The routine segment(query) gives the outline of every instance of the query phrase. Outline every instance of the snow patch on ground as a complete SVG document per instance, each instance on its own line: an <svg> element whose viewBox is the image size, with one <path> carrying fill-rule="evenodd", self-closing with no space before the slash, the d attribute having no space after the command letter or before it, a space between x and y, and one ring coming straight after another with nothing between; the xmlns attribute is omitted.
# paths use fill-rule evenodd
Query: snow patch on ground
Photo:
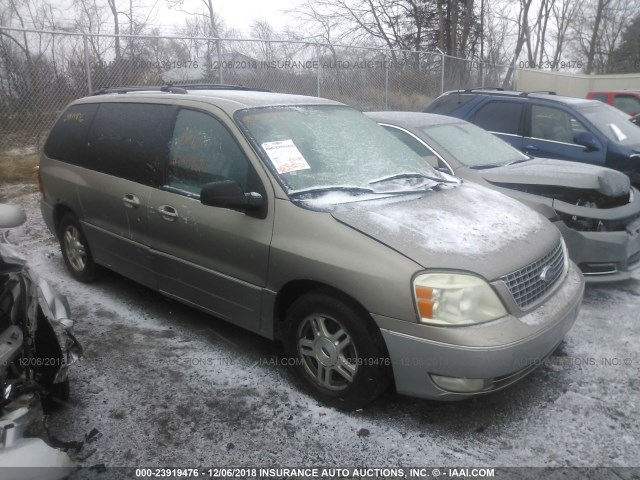
<svg viewBox="0 0 640 480"><path fill-rule="evenodd" d="M34 145L29 145L31 146L15 147L11 148L4 151L3 154L10 156L19 156L32 155L38 153L38 148Z"/></svg>
<svg viewBox="0 0 640 480"><path fill-rule="evenodd" d="M283 354L274 343L168 299L113 273L91 285L76 283L65 270L57 243L42 223L35 186L0 186L0 195L26 207L29 221L10 235L34 268L69 298L78 336L87 351L84 359L70 370L72 394L69 404L50 416L51 431L62 440L81 440L94 427L104 435L77 454L82 465L133 466L321 466L358 466L381 467L414 466L637 466L640 410L640 355L636 344L640 334L640 282L634 281L603 287L588 287L580 316L563 345L530 376L505 391L459 403L438 403L389 394L363 411L344 413L322 406L298 389L286 366L276 364Z"/></svg>

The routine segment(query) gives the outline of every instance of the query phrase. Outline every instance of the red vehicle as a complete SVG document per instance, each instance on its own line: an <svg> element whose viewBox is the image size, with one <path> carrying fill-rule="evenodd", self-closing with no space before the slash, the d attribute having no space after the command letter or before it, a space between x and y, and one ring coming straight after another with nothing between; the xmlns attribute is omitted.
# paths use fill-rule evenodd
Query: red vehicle
<svg viewBox="0 0 640 480"><path fill-rule="evenodd" d="M591 99L598 100L613 106L632 116L640 113L640 89L631 89L629 90L603 91L597 91L589 92L586 98Z"/></svg>

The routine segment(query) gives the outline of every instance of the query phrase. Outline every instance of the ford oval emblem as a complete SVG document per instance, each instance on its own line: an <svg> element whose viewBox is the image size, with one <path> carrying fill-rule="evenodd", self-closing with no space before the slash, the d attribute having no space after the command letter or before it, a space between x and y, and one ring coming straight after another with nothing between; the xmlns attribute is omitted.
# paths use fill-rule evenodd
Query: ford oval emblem
<svg viewBox="0 0 640 480"><path fill-rule="evenodd" d="M549 265L545 267L544 267L539 277L543 281L548 283L552 281L555 277L556 272L553 266Z"/></svg>

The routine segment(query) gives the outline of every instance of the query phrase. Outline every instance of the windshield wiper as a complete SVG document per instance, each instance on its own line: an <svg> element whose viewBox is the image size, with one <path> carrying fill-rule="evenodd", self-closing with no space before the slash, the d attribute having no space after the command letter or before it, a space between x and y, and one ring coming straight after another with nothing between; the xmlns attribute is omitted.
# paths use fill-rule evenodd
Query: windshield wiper
<svg viewBox="0 0 640 480"><path fill-rule="evenodd" d="M370 188L353 186L327 186L323 187L315 187L289 192L290 197L302 200L308 200L313 198L317 198L322 195L334 192L343 192L352 196L357 197L361 195L398 196L398 195L417 194L425 191L424 186L420 189L400 190L375 190ZM428 189L431 189L439 185L444 182L440 182L436 184L430 185Z"/></svg>
<svg viewBox="0 0 640 480"><path fill-rule="evenodd" d="M507 166L521 163L526 162L532 159L533 158L527 158L523 159L519 159L511 161L503 165L506 166Z"/></svg>
<svg viewBox="0 0 640 480"><path fill-rule="evenodd" d="M478 165L470 166L469 168L477 170L481 170L495 168L512 165L524 162L526 162L532 159L533 157L530 158L518 159L504 163L498 163Z"/></svg>
<svg viewBox="0 0 640 480"><path fill-rule="evenodd" d="M481 165L477 165L471 166L469 168L477 170L489 169L504 166L504 164L485 164Z"/></svg>
<svg viewBox="0 0 640 480"><path fill-rule="evenodd" d="M333 192L344 192L356 195L365 194L373 194L378 193L372 189L363 187L351 186L325 186L321 187L311 187L306 189L298 190L288 193L293 197L305 196L314 197L324 193Z"/></svg>
<svg viewBox="0 0 640 480"><path fill-rule="evenodd" d="M444 183L457 183L451 180L447 180L443 178L439 178L427 175L420 173L401 173L392 175L368 182L369 185L372 185L389 181L400 179L423 179L430 180L439 184Z"/></svg>

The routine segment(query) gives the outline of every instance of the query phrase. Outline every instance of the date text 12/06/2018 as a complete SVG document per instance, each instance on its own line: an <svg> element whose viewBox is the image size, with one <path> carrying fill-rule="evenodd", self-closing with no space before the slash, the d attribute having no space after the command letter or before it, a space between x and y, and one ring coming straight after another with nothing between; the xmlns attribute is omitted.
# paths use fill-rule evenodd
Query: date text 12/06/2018
<svg viewBox="0 0 640 480"><path fill-rule="evenodd" d="M347 468L319 468L315 467L291 468L282 468L278 467L262 468L253 467L239 468L221 467L223 468L135 468L136 477L148 477L152 478L165 477L208 478L227 479L240 478L247 479L304 478L331 479L354 478L417 479L437 478L441 477L474 478L478 477L491 478L495 476L495 468L429 468L425 467L411 468L406 467L392 468L365 468L361 467Z"/></svg>

